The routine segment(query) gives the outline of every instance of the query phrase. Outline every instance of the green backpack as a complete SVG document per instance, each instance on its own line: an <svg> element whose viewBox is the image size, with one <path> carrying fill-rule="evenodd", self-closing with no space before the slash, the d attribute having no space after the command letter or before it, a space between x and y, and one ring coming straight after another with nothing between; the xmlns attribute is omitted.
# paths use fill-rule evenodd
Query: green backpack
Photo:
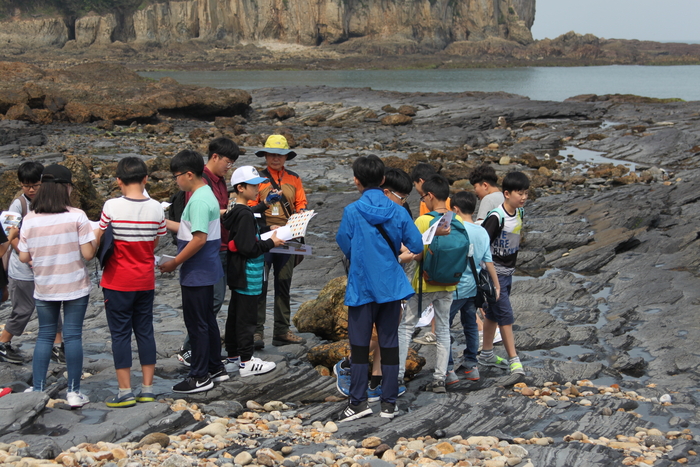
<svg viewBox="0 0 700 467"><path fill-rule="evenodd" d="M455 216L451 222L449 235L443 236L435 236L428 247L422 262L422 276L428 285L449 286L458 284L468 265L468 257L470 242L465 227ZM430 222L431 226L441 218L440 214L434 211L427 214L435 218Z"/></svg>

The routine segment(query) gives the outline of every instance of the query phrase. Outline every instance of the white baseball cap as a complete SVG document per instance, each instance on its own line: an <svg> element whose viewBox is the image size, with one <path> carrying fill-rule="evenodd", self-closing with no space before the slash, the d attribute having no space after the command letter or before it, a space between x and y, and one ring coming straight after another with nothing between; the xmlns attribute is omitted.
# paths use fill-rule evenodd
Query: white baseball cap
<svg viewBox="0 0 700 467"><path fill-rule="evenodd" d="M256 168L252 166L242 166L235 170L231 178L231 187L241 183L256 185L267 181L267 178L260 177L260 176Z"/></svg>

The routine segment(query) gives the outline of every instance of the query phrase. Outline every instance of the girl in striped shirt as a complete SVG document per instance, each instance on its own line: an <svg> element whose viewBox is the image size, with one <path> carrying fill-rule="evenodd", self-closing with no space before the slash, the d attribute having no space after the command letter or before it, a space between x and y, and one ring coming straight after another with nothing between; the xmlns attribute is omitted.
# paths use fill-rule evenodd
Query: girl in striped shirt
<svg viewBox="0 0 700 467"><path fill-rule="evenodd" d="M82 338L82 328L91 286L86 266L83 260L91 260L94 256L97 244L89 220L83 211L70 206L70 194L72 190L72 174L68 168L54 164L45 168L42 177L42 184L32 203L32 210L23 220L20 233L19 251L20 261L30 264L33 268L35 283L34 295L39 323L39 330L33 358L33 391L43 391L46 387L46 377L61 306L64 312L63 331L68 379L67 403L73 408L81 407L89 402L89 398L80 392L83 359Z"/></svg>

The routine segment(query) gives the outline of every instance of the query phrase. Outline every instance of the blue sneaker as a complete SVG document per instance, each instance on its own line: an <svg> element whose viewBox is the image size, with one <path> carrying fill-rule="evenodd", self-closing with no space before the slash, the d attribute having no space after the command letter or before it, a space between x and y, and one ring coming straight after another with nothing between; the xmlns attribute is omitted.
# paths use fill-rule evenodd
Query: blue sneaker
<svg viewBox="0 0 700 467"><path fill-rule="evenodd" d="M344 397L349 397L350 393L351 377L351 372L350 368L342 368L342 363L347 359L343 359L334 366L334 370L337 379L336 384L337 389Z"/></svg>
<svg viewBox="0 0 700 467"><path fill-rule="evenodd" d="M379 384L376 388L372 389L373 388L368 387L367 393L369 402L375 402L380 400L382 392L381 388L381 384Z"/></svg>
<svg viewBox="0 0 700 467"><path fill-rule="evenodd" d="M398 384L398 392L397 397L399 397L406 393L406 388L405 384L401 381L399 381Z"/></svg>

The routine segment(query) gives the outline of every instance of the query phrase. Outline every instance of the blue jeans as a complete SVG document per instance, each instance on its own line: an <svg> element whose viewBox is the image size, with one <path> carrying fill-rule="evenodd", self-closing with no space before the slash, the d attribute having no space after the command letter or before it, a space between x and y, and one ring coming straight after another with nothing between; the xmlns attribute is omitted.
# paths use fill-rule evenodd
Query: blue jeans
<svg viewBox="0 0 700 467"><path fill-rule="evenodd" d="M452 322L458 311L460 311L460 318L466 340L466 346L463 355L463 365L466 367L472 367L477 365L477 353L479 345L479 340L478 327L476 321L476 308L474 302L474 297L469 298L453 300L450 310L449 322L451 327ZM448 369L452 370L454 365L451 346L448 365Z"/></svg>
<svg viewBox="0 0 700 467"><path fill-rule="evenodd" d="M66 301L50 301L36 300L36 308L39 321L39 328L33 358L33 390L38 391L44 391L46 384L46 376L56 334L61 307L63 304L63 338L65 349L66 362L68 377L68 392L74 392L79 391L83 365L82 329L89 298L89 295L77 299Z"/></svg>

